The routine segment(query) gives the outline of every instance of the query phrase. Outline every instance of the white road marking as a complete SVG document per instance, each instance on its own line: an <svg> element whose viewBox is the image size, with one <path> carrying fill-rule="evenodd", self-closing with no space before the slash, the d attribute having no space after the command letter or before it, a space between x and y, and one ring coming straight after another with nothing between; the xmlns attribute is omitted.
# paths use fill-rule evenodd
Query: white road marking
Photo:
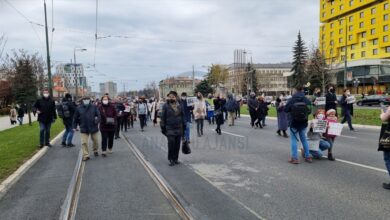
<svg viewBox="0 0 390 220"><path fill-rule="evenodd" d="M356 139L358 137L349 136L345 135L341 135L340 137L351 138L352 139Z"/></svg>
<svg viewBox="0 0 390 220"><path fill-rule="evenodd" d="M234 136L242 138L245 138L245 136L240 135L228 132L224 131L220 131L223 133ZM211 129L209 130L213 131L215 130Z"/></svg>

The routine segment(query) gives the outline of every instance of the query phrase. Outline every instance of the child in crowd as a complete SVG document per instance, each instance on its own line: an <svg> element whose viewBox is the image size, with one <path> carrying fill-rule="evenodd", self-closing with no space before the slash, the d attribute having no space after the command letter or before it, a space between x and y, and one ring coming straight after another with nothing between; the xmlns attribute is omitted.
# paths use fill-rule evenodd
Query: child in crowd
<svg viewBox="0 0 390 220"><path fill-rule="evenodd" d="M309 151L313 158L317 159L321 159L323 155L322 151L328 150L331 146L329 142L323 138L321 133L315 132L314 131L314 123L313 119L310 123L310 128L307 134L307 137L309 145ZM315 115L315 119L320 120L325 120L325 110L323 109L318 109ZM304 152L302 148L300 152Z"/></svg>
<svg viewBox="0 0 390 220"><path fill-rule="evenodd" d="M334 157L332 152L334 141L336 136L328 134L328 129L324 135L325 140L330 143L330 147L328 150L328 160L333 161L335 161L335 157ZM330 123L337 123L338 121L338 119L336 115L336 110L332 109L329 109L326 113L326 119L328 128Z"/></svg>

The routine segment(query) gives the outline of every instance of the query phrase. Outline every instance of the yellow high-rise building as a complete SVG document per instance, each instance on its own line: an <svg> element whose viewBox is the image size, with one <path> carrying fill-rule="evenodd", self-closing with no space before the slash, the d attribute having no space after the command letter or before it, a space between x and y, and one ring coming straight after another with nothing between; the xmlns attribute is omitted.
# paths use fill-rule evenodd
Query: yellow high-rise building
<svg viewBox="0 0 390 220"><path fill-rule="evenodd" d="M390 86L390 22L389 18L390 10L390 0L320 0L320 18L321 24L320 28L319 47L326 59L327 63L331 65L333 70L338 71L337 76L337 84L340 86L344 84L344 68L345 58L347 61L347 72L345 79L348 87L358 87L356 92L363 92L367 93L377 91L387 91Z"/></svg>

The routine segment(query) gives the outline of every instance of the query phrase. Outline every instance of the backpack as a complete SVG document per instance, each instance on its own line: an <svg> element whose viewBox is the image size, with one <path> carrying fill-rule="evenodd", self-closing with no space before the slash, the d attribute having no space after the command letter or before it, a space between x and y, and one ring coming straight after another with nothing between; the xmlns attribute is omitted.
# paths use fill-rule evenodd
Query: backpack
<svg viewBox="0 0 390 220"><path fill-rule="evenodd" d="M292 105L291 110L291 118L294 123L307 123L309 110L307 105L302 98L298 99L297 99L295 103Z"/></svg>
<svg viewBox="0 0 390 220"><path fill-rule="evenodd" d="M61 104L57 105L57 112L59 117L64 119L72 117L71 116L70 109L68 103L66 102L62 102Z"/></svg>
<svg viewBox="0 0 390 220"><path fill-rule="evenodd" d="M138 114L145 115L146 115L148 110L147 106L148 105L144 103L140 103L138 106Z"/></svg>

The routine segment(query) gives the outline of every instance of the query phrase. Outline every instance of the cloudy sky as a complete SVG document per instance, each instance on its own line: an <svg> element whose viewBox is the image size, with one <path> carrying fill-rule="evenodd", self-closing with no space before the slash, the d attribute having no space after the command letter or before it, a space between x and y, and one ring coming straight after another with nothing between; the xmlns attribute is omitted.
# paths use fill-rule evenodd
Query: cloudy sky
<svg viewBox="0 0 390 220"><path fill-rule="evenodd" d="M95 52L96 0L52 0L47 0L48 24L54 26L55 32L49 33L52 64L67 63L73 58L73 48L86 48L87 52L77 52L77 62L89 66L95 65L95 70L88 68L85 73L96 91L100 82L111 80L117 82L120 89L125 85L127 89L139 89L152 80L157 82L165 77L192 70L192 64L198 71L206 71L209 65L218 63L225 64L233 63L233 49L245 49L249 51L254 63L262 63L291 61L291 51L299 29L307 44L317 43L319 19L319 0L169 0L98 0L98 38ZM0 0L0 33L6 34L7 42L4 52L8 53L15 48L23 48L31 52L38 52L46 56L45 44L44 19L43 0Z"/></svg>

